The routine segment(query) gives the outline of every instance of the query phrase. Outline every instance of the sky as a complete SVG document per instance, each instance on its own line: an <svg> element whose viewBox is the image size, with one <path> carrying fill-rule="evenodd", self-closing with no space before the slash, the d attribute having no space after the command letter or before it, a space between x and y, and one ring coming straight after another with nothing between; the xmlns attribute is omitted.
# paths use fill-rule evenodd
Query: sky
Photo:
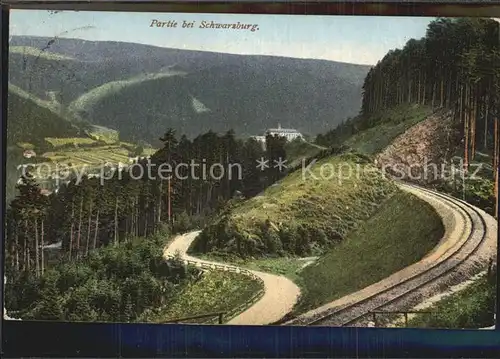
<svg viewBox="0 0 500 359"><path fill-rule="evenodd" d="M434 18L422 17L332 16L282 15L153 13L87 12L63 11L54 14L44 10L12 10L10 21L11 35L22 35L77 38L88 40L104 40L132 42L172 48L219 52L237 54L273 55L300 58L310 58L371 65L376 64L389 50L402 47L411 38L420 38L424 36L428 24ZM258 24L258 31L198 28L203 21L225 23ZM153 20L164 22L176 21L179 27L150 27ZM181 28L183 21L195 23L193 28Z"/></svg>

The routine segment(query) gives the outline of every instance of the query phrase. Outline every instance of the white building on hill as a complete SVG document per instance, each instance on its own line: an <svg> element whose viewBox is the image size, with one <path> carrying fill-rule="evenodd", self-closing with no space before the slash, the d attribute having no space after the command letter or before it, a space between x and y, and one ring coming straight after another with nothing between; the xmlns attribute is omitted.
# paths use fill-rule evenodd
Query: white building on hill
<svg viewBox="0 0 500 359"><path fill-rule="evenodd" d="M268 134L274 136L286 137L287 141L292 141L298 138L303 138L302 134L296 130L294 129L287 129L281 128L280 124L279 123L277 128L269 129L266 131L266 135Z"/></svg>
<svg viewBox="0 0 500 359"><path fill-rule="evenodd" d="M269 135L276 136L285 137L287 141L292 141L298 138L303 139L303 135L301 133L294 129L289 129L281 128L280 124L279 123L277 128L273 128L266 130L264 135L262 136L253 136L254 139L260 142L265 143L266 136Z"/></svg>

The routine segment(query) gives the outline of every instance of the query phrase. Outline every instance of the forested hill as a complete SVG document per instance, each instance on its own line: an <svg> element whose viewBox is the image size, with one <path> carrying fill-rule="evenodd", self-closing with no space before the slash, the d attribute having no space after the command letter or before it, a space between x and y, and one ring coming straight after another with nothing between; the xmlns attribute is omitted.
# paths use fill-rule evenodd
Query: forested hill
<svg viewBox="0 0 500 359"><path fill-rule="evenodd" d="M410 39L402 49L392 50L375 66L370 70L364 82L361 114L346 121L336 128L316 138L317 143L324 146L349 146L375 156L385 149L394 153L394 142L399 135L398 155L389 155L384 165L411 166L422 169L428 165L427 160L440 161L444 164L461 159L460 169L466 178L478 168L482 171L475 174L474 180L460 183L445 177L438 183L441 190L457 196L496 214L498 210L498 172L494 170L499 164L499 144L500 132L498 124L500 97L500 50L499 23L494 20L473 18L447 19L438 18L429 24L425 36L420 39ZM434 136L422 136L419 142L419 133L409 128L418 124L421 131L434 132ZM403 156L403 152L412 155Z"/></svg>
<svg viewBox="0 0 500 359"><path fill-rule="evenodd" d="M68 121L63 118L47 104L15 86L9 85L9 92L8 121L7 141L8 145L12 146L19 142L25 142L30 143L36 146L43 146L46 137L67 137L80 135L84 131L76 124Z"/></svg>
<svg viewBox="0 0 500 359"><path fill-rule="evenodd" d="M368 72L363 87L362 115L345 122L334 130L317 138L321 144L338 144L353 134L380 124L388 110L398 105L415 104L451 110L454 116L454 122L463 138L463 158L469 163L478 151L493 155L495 164L498 160L498 110L500 95L500 53L498 24L495 20L467 18L456 19L440 18L429 24L425 37L418 40L411 38L403 48L389 51L379 63Z"/></svg>
<svg viewBox="0 0 500 359"><path fill-rule="evenodd" d="M457 126L461 126L464 139L464 156L466 162L474 158L476 151L495 152L495 162L498 155L498 149L495 145L497 134L498 108L500 96L500 53L498 24L495 20L465 18L461 19L438 19L429 25L425 37L419 40L410 40L404 48L389 52L368 74L365 80L362 113L367 114L402 103L415 103L453 109Z"/></svg>
<svg viewBox="0 0 500 359"><path fill-rule="evenodd" d="M9 79L12 83L44 100L57 102L76 117L92 123L117 129L123 139L153 141L170 126L190 138L207 131L224 132L231 127L240 135L254 135L278 124L296 128L304 133L315 134L334 127L344 119L357 114L361 104L361 86L369 66L326 61L267 56L236 55L164 48L132 43L88 41L76 39L53 39L37 37L14 37L11 42L10 67Z"/></svg>

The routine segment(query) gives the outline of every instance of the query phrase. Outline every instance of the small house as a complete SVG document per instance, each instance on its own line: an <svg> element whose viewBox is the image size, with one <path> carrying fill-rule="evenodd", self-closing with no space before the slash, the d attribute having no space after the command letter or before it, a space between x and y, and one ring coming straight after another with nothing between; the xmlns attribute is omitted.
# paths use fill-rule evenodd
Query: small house
<svg viewBox="0 0 500 359"><path fill-rule="evenodd" d="M36 157L36 155L35 151L31 150L26 150L23 152L23 156L26 158L29 158Z"/></svg>

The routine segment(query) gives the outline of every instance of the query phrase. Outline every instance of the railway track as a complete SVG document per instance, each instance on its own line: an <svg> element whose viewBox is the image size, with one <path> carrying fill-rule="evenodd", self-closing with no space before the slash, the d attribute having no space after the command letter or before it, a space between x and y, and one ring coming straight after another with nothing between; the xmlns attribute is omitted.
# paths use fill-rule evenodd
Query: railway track
<svg viewBox="0 0 500 359"><path fill-rule="evenodd" d="M307 318L297 318L284 324L288 325L352 326L363 322L372 311L387 311L399 309L406 303L420 299L425 289L450 277L479 250L487 237L488 227L483 214L474 207L461 200L416 186L401 183L400 186L416 190L447 205L455 210L464 222L464 227L469 229L467 233L461 237L457 244L448 249L434 260L430 262L420 270L398 282L384 288L359 300L335 307Z"/></svg>

